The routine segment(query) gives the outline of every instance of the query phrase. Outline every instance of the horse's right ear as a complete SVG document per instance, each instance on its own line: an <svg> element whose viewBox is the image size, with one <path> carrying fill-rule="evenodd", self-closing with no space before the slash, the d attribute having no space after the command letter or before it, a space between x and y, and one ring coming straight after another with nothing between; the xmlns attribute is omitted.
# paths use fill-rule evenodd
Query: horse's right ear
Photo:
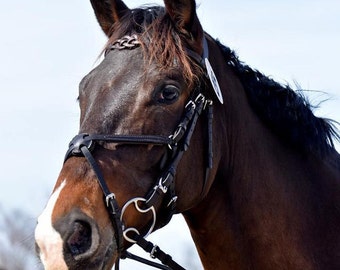
<svg viewBox="0 0 340 270"><path fill-rule="evenodd" d="M169 15L172 20L175 24L180 32L190 38L189 43L197 52L201 53L202 49L202 44L203 30L198 18L196 11L196 4L195 0L164 0L166 11Z"/></svg>
<svg viewBox="0 0 340 270"><path fill-rule="evenodd" d="M122 17L123 16L127 13L131 11L130 10L121 0L90 0L95 13L97 19L102 29L107 36L111 35L112 26L116 23L118 23Z"/></svg>

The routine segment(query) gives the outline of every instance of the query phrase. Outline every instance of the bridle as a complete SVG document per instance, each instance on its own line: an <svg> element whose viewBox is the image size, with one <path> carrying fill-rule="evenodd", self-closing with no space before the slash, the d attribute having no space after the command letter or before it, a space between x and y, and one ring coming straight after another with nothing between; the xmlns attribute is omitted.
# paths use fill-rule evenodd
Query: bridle
<svg viewBox="0 0 340 270"><path fill-rule="evenodd" d="M212 101L207 99L203 94L200 87L196 87L187 103L181 120L174 133L169 136L147 135L112 135L90 134L79 134L74 137L70 143L64 162L72 156L84 156L91 166L97 177L100 186L103 192L107 209L111 219L114 230L117 247L120 258L130 258L150 265L162 269L184 269L174 261L157 246L146 240L145 237L152 232L156 223L156 207L165 205L166 214L160 227L166 225L170 220L176 210L176 205L177 197L175 191L175 177L178 165L184 153L188 148L199 117L203 111L207 111L207 134L208 138L207 153L208 153L206 175L202 189L204 191L210 169L212 168L212 119L213 115L212 108ZM136 144L163 145L168 147L170 153L168 155L165 169L145 198L134 198L130 200L120 209L114 194L109 189L99 166L91 152L95 149L96 143L99 142L129 144ZM145 213L151 211L153 216L153 221L147 235L142 236L136 228L125 228L123 221L123 216L127 207L132 204L141 213ZM145 251L149 252L151 257L159 259L164 265L162 265L144 259L123 250L123 239L129 242L141 246ZM137 47L141 44L136 35L131 36L126 36L114 42L109 50L133 49ZM208 46L204 37L204 50L203 57L188 49L188 55L204 68L204 60L208 53ZM116 269L119 269L119 263L117 259L116 265ZM138 203L142 202L143 207Z"/></svg>
<svg viewBox="0 0 340 270"><path fill-rule="evenodd" d="M199 117L206 111L207 123L207 152L205 177L202 189L202 193L204 191L212 164L212 120L213 116L212 105L212 100L206 98L202 92L201 85L199 85L194 90L188 100L181 119L177 127L173 133L168 136L152 135L130 135L120 134L112 135L90 134L79 134L74 137L70 143L64 162L74 156L84 156L91 166L97 177L98 182L103 192L107 209L113 226L119 257L116 263L116 269L119 269L119 258L128 258L133 259L160 269L175 270L185 269L172 260L171 256L165 253L158 247L145 239L153 230L156 225L157 217L155 209L162 208L162 220L156 226L162 227L166 225L176 211L176 204L177 198L175 190L175 177L178 165L188 148ZM145 197L132 198L120 209L114 193L110 192L100 168L92 153L96 146L100 142L121 144L152 145L166 146L168 150L165 159L163 171L156 181L153 187ZM153 221L146 235L142 235L136 228L126 228L123 222L125 211L129 205L133 205L138 212L143 213L151 212L153 217ZM159 264L142 258L132 254L123 249L123 239L129 242L140 246L152 256L150 257L159 259L164 265ZM109 50L133 49L141 45L141 43L136 35L126 36L113 43ZM204 51L203 56L198 55L197 53L188 49L188 55L205 70L204 60L208 55L208 46L204 37Z"/></svg>

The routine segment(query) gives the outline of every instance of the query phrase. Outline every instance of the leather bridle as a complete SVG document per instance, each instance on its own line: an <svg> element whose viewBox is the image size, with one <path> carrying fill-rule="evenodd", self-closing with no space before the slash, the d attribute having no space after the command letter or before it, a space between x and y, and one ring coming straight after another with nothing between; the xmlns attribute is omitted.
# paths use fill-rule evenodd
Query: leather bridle
<svg viewBox="0 0 340 270"><path fill-rule="evenodd" d="M188 148L199 117L205 110L207 118L207 162L205 174L205 178L202 189L203 193L209 175L209 171L212 167L212 119L213 115L212 108L212 101L206 98L202 92L201 85L198 85L193 91L186 105L180 122L174 132L170 136L148 135L130 135L120 134L112 135L90 134L79 134L74 137L70 143L64 162L71 157L78 156L84 156L91 166L97 177L98 182L104 195L105 203L113 225L118 253L120 258L130 258L150 265L162 269L184 269L174 261L157 246L146 240L145 237L152 232L156 224L157 218L155 209L162 209L162 218L161 223L157 223L157 226L161 227L166 225L176 211L176 204L177 198L175 190L175 177L178 165ZM153 187L144 198L133 198L126 203L122 208L119 207L114 193L109 190L101 170L97 162L92 154L97 144L102 142L119 144L154 145L166 146L168 148L164 167L163 171L156 181ZM133 205L141 213L152 212L153 220L149 230L146 235L142 235L136 228L126 228L123 221L125 210L129 205ZM151 257L159 259L164 265L152 262L139 257L123 250L123 239L129 242L140 246L149 253ZM137 35L124 37L113 44L110 50L132 49L139 46L140 42ZM188 55L200 65L204 69L204 62L203 58L208 56L208 48L204 37L204 50L203 57L188 49ZM119 269L119 258L116 263L116 269Z"/></svg>

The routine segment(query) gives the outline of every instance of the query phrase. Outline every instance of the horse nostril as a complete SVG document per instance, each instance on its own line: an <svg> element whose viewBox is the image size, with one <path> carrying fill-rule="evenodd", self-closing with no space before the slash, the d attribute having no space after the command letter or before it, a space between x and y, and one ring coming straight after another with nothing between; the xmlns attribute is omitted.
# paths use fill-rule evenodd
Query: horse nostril
<svg viewBox="0 0 340 270"><path fill-rule="evenodd" d="M74 256L79 255L84 253L90 249L92 243L92 239L91 237L92 233L91 226L87 222L81 221L75 221L73 224L73 231L71 235L69 237L67 241L67 245L69 249L71 254Z"/></svg>

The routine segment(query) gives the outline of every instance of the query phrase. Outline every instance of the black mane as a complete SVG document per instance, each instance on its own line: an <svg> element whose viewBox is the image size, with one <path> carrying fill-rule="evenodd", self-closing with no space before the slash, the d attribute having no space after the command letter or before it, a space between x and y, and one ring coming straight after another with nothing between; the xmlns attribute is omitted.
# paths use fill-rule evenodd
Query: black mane
<svg viewBox="0 0 340 270"><path fill-rule="evenodd" d="M229 48L217 41L229 66L234 70L244 87L248 97L249 102L252 108L259 116L276 134L299 150L308 153L312 152L324 155L334 150L333 138L340 139L330 120L316 117L312 111L312 107L305 97L291 89L288 85L284 86L253 69L241 62L233 51Z"/></svg>

